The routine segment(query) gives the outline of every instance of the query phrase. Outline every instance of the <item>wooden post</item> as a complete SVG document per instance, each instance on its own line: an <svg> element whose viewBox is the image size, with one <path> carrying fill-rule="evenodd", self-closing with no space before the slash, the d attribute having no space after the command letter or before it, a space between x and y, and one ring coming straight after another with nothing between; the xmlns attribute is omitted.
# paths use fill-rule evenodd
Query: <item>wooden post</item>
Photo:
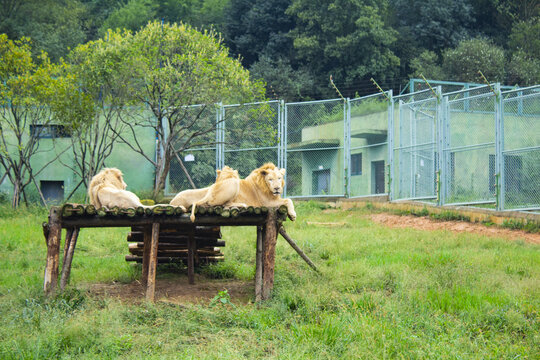
<svg viewBox="0 0 540 360"><path fill-rule="evenodd" d="M319 273L319 271L315 264L312 262L309 258L299 247L293 240L286 232L284 228L282 226L279 228L279 232L293 248L304 260L304 261L318 273Z"/></svg>
<svg viewBox="0 0 540 360"><path fill-rule="evenodd" d="M61 209L57 207L52 207L49 214L49 231L47 241L47 256L44 277L44 290L46 294L52 294L56 289L58 280L59 258L60 245L62 232L61 221Z"/></svg>
<svg viewBox="0 0 540 360"><path fill-rule="evenodd" d="M195 229L193 226L189 233L188 241L187 245L188 249L187 255L188 279L188 283L192 285L195 283L194 276L194 258L196 250L196 242L194 236Z"/></svg>
<svg viewBox="0 0 540 360"><path fill-rule="evenodd" d="M150 256L150 252L152 235L152 226L144 226L143 238L144 244L143 254L142 269L141 282L144 288L147 286L148 278L148 268Z"/></svg>
<svg viewBox="0 0 540 360"><path fill-rule="evenodd" d="M148 275L146 293L146 300L154 302L155 296L155 283L156 273L157 259L158 243L160 223L153 223L151 233L151 242L149 259L148 264Z"/></svg>
<svg viewBox="0 0 540 360"><path fill-rule="evenodd" d="M66 239L66 243L68 244L67 248L67 252L64 256L64 261L62 267L60 285L61 290L63 290L67 284L69 280L72 262L73 257L76 244L79 233L79 228L75 228L67 232Z"/></svg>
<svg viewBox="0 0 540 360"><path fill-rule="evenodd" d="M255 301L257 302L262 300L262 288L263 266L262 262L263 254L263 226L257 226L256 250L256 261L255 284Z"/></svg>
<svg viewBox="0 0 540 360"><path fill-rule="evenodd" d="M66 228L66 233L64 247L63 259L62 264L65 264L67 255L71 240L72 235L74 228L68 228L67 230Z"/></svg>
<svg viewBox="0 0 540 360"><path fill-rule="evenodd" d="M265 225L263 241L263 269L262 294L261 299L265 300L269 299L273 287L274 281L275 253L275 248L278 234L277 229L278 227L276 213L275 209L271 209L268 213Z"/></svg>

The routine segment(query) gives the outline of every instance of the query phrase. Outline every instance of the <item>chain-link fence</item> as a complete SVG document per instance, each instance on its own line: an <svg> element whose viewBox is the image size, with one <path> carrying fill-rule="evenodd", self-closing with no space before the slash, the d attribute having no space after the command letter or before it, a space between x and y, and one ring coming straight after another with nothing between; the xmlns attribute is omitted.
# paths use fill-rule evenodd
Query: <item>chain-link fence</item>
<svg viewBox="0 0 540 360"><path fill-rule="evenodd" d="M498 84L473 87L463 87L458 91L444 92L443 85L409 94L393 96L391 91L358 98L289 103L278 101L238 105L218 105L214 107L190 106L191 116L208 130L172 161L166 193L172 194L193 186L207 186L215 180L215 170L227 165L239 170L242 178L267 161L287 170L284 196L296 198L341 197L360 197L387 194L391 200L420 200L443 205L470 204L502 209L527 209L540 208L540 86L504 91Z"/></svg>

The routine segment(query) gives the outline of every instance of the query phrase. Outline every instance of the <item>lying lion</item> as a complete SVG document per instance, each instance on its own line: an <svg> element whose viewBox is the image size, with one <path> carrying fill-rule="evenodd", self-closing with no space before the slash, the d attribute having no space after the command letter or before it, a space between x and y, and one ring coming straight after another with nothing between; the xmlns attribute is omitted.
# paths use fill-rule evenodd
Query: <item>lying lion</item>
<svg viewBox="0 0 540 360"><path fill-rule="evenodd" d="M285 169L280 169L272 163L267 163L262 166L254 170L244 179L240 180L238 195L234 201L238 203L244 203L250 206L261 207L259 206L274 207L278 207L282 205L286 205L288 210L288 216L293 222L296 218L296 214L293 203L291 199L284 199L280 197L283 190L284 182Z"/></svg>
<svg viewBox="0 0 540 360"><path fill-rule="evenodd" d="M216 170L217 174L216 182L206 189L204 196L201 199L193 201L190 219L194 223L195 217L196 207L200 205L206 205L215 206L217 205L247 207L245 204L233 202L237 195L238 195L240 179L238 173L238 171L233 169L228 166L224 166L222 170Z"/></svg>
<svg viewBox="0 0 540 360"><path fill-rule="evenodd" d="M123 174L118 168L104 168L92 178L88 188L88 194L91 204L95 206L96 208L105 207L111 208L115 206L122 208L135 208L143 205L137 195L129 191L125 190L127 186L123 179Z"/></svg>

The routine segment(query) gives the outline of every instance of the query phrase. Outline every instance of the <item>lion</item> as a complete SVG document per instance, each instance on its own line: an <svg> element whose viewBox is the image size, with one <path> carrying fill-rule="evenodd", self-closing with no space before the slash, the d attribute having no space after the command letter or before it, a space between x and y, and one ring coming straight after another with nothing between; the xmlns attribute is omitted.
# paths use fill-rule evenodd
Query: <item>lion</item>
<svg viewBox="0 0 540 360"><path fill-rule="evenodd" d="M137 195L129 191L125 190L128 185L124 182L122 172L116 168L104 168L92 178L88 188L88 194L91 204L95 206L96 208L105 207L111 208L115 206L122 208L135 208L143 205Z"/></svg>
<svg viewBox="0 0 540 360"><path fill-rule="evenodd" d="M240 180L238 195L233 202L244 203L250 206L261 207L259 206L274 207L278 207L286 204L289 218L294 222L296 218L296 214L293 203L291 199L285 199L281 198L284 182L285 169L280 169L272 163L267 163L262 166L252 171L245 179Z"/></svg>
<svg viewBox="0 0 540 360"><path fill-rule="evenodd" d="M197 200L192 199L194 196L202 194L204 192L196 192L192 191L188 194L192 195L191 200L193 200L191 214L190 218L193 223L195 220L196 207L203 204L213 206L219 205L228 206L234 206L245 207L245 204L239 203L232 201L238 196L240 179L238 171L233 169L228 166L224 166L222 170L216 170L217 175L216 182L209 187L201 190L205 190L203 197ZM172 202L178 198L179 193Z"/></svg>

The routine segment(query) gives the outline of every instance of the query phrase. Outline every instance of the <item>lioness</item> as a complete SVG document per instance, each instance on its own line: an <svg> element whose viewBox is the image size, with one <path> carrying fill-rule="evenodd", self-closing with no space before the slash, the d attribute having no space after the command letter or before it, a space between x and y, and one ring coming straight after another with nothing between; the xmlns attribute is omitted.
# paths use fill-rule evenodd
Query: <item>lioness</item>
<svg viewBox="0 0 540 360"><path fill-rule="evenodd" d="M282 205L286 205L288 210L288 216L294 222L296 218L296 214L293 203L291 199L284 199L280 197L283 190L285 169L280 169L272 163L267 163L262 166L254 170L244 179L240 180L238 195L234 201L238 203L244 203L250 206L257 206L278 207Z"/></svg>
<svg viewBox="0 0 540 360"><path fill-rule="evenodd" d="M239 179L238 171L233 169L228 166L224 166L221 170L216 170L217 174L216 182L206 189L206 194L199 200L194 201L192 204L192 209L190 218L193 223L195 219L196 206L205 204L213 206L217 205L245 207L247 205L243 204L233 203L233 201L236 197L238 195L240 178Z"/></svg>
<svg viewBox="0 0 540 360"><path fill-rule="evenodd" d="M92 178L88 188L89 202L97 208L102 207L112 207L117 206L121 208L126 208L143 206L137 195L129 191L125 190L128 185L124 182L122 172L116 168L104 168Z"/></svg>

